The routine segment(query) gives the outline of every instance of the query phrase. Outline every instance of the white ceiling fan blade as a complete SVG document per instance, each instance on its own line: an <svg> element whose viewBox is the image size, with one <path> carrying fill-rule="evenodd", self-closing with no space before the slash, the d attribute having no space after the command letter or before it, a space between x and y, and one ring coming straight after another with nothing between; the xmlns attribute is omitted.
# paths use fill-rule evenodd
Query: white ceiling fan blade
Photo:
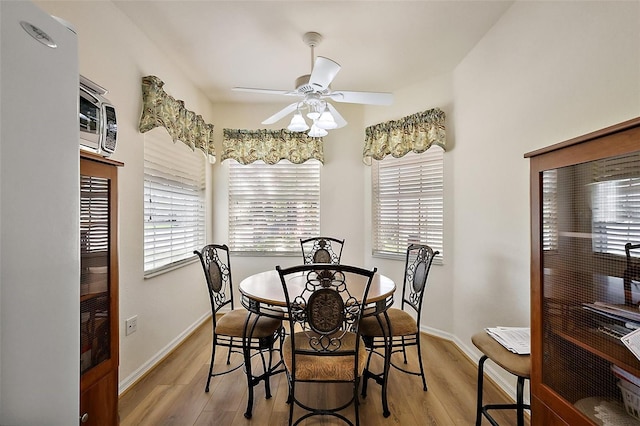
<svg viewBox="0 0 640 426"><path fill-rule="evenodd" d="M310 74L309 84L317 90L321 91L326 89L333 80L342 67L339 64L332 60L324 57L318 56L313 67L311 75Z"/></svg>
<svg viewBox="0 0 640 426"><path fill-rule="evenodd" d="M328 96L333 100L339 102L352 103L376 105L391 105L393 102L393 96L391 93L371 92L340 91L334 91Z"/></svg>
<svg viewBox="0 0 640 426"><path fill-rule="evenodd" d="M299 95L295 92L284 90L265 89L253 88L239 87L235 87L231 90L241 92L260 93L264 94L285 95Z"/></svg>
<svg viewBox="0 0 640 426"><path fill-rule="evenodd" d="M346 126L347 122L339 113L330 103L327 103L327 106L337 125L337 128L340 128Z"/></svg>
<svg viewBox="0 0 640 426"><path fill-rule="evenodd" d="M289 105L275 114L268 118L263 121L262 124L272 124L278 121L287 115L296 110L298 106L298 102L296 102Z"/></svg>

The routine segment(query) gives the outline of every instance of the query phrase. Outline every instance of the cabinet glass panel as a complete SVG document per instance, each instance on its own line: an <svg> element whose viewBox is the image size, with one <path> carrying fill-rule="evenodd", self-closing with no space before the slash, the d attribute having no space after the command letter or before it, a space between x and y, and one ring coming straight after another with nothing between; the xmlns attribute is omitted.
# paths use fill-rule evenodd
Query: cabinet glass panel
<svg viewBox="0 0 640 426"><path fill-rule="evenodd" d="M640 327L640 266L640 249L633 246L640 243L640 153L583 163L542 172L542 221L543 347L542 382L573 404L594 396L623 400L612 366L640 378L640 362L621 341L620 337Z"/></svg>
<svg viewBox="0 0 640 426"><path fill-rule="evenodd" d="M109 304L110 300L109 275L110 244L109 235L109 187L110 183L108 179L92 176L81 176L80 182L80 242L81 268L80 291L81 295L80 312L80 369L81 373L97 365L110 357L111 338L110 333L110 311Z"/></svg>

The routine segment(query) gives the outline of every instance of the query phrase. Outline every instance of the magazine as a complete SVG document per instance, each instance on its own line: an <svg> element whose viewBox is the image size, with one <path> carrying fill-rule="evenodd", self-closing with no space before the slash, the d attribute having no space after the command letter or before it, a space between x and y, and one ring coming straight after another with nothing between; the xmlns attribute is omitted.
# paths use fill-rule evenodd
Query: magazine
<svg viewBox="0 0 640 426"><path fill-rule="evenodd" d="M514 353L522 355L526 354L530 354L530 328L526 327L507 327L499 326L492 328L485 328L486 332L508 350Z"/></svg>

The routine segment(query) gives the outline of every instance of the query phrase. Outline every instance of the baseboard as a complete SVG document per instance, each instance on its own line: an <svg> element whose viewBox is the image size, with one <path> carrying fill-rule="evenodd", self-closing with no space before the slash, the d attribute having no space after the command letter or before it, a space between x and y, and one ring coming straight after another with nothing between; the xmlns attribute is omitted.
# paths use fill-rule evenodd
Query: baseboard
<svg viewBox="0 0 640 426"><path fill-rule="evenodd" d="M210 320L212 314L209 313L205 314L175 338L145 363L127 377L119 382L119 387L118 392L120 396L149 372L178 346L199 327L206 321Z"/></svg>

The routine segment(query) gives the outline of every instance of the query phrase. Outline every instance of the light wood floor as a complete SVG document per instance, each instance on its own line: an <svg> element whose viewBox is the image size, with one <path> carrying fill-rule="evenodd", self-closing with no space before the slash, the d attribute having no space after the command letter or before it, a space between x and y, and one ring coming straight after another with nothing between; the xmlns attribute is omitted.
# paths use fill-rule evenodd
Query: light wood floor
<svg viewBox="0 0 640 426"><path fill-rule="evenodd" d="M255 388L253 415L251 421L244 418L247 400L247 385L242 369L212 379L209 393L204 392L211 351L211 324L206 322L160 364L122 395L119 402L120 422L122 426L135 425L214 425L219 426L234 425L286 425L288 420L287 383L285 374L279 374L271 378L272 398L266 400L263 383ZM368 395L360 404L360 418L362 426L389 425L474 425L475 421L477 366L451 342L423 334L422 339L423 357L429 390L423 393L420 377L403 374L392 368L388 388L391 417L382 417L380 386L369 380ZM325 385L302 391L317 403L334 401L342 395L349 395L349 390L335 385ZM485 403L513 402L489 380L485 380ZM501 425L516 425L515 411L492 412ZM304 425L340 425L340 421L325 416L305 421ZM223 351L218 351L213 371L226 368ZM347 418L354 419L353 406L343 410ZM415 351L411 350L409 365L417 366ZM483 425L490 424L485 418ZM300 413L297 409L294 416Z"/></svg>

